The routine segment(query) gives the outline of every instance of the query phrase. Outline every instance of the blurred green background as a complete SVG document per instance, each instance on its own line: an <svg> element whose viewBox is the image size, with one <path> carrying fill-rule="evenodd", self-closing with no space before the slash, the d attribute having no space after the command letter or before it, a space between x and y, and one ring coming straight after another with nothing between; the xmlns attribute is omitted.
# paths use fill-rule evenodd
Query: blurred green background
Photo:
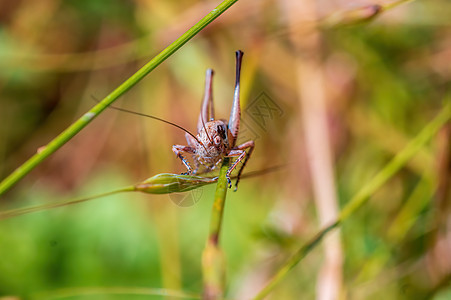
<svg viewBox="0 0 451 300"><path fill-rule="evenodd" d="M299 55L289 40L294 36L303 36L305 24L290 25L284 12L287 1L249 1L241 0L150 74L117 102L119 106L163 118L195 131L203 90L205 69L215 69L214 96L217 117L228 119L233 93L235 65L234 50L244 50L242 89L243 122L240 141L254 139L257 147L244 172L284 165L279 171L243 180L237 193L228 193L221 243L227 258L227 295L238 300L253 296L289 256L319 229L304 143L295 62ZM108 1L68 0L6 1L0 3L0 179L5 177L95 104L92 98L101 99L219 3L215 1ZM198 293L203 289L200 261L208 230L214 185L186 195L162 195L120 194L85 203L0 221L0 296L15 296L21 299L36 297L48 298L65 295L69 299L132 299L130 295L79 295L91 287L117 288L122 287L163 288ZM411 2L386 11L370 23L351 26L332 26L321 31L321 60L325 78L327 105L326 109L338 198L341 206L398 152L436 115L449 91L451 74L451 3L445 0ZM448 174L443 166L449 151L449 131L444 130L342 226L343 268L343 297L353 299L450 299L451 245L449 203L449 186L441 184ZM79 134L26 177L0 200L1 210L96 194L132 184L159 173L186 171L170 149L173 144L186 144L183 132L160 122L108 109ZM270 299L314 299L318 273L323 261L323 248L318 246L271 294ZM374 2L318 1L320 18ZM134 299L160 299L164 296L133 296ZM184 197L188 197L184 206L174 204ZM256 115L256 111L264 102L263 115Z"/></svg>

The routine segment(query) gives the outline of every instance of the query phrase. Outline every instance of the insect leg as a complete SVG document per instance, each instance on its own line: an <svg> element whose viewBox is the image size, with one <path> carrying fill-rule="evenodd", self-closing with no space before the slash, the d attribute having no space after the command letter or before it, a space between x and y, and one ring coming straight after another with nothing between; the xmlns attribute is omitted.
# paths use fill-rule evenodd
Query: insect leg
<svg viewBox="0 0 451 300"><path fill-rule="evenodd" d="M236 148L243 149L249 148L249 151L248 151L245 159L238 173L237 178L235 185L235 191L237 190L238 184L243 170L252 153L254 149L255 145L254 141L249 141L239 146Z"/></svg>
<svg viewBox="0 0 451 300"><path fill-rule="evenodd" d="M239 130L241 112L240 103L240 84L241 64L243 52L239 50L236 53L236 80L235 85L234 98L230 116L228 124L229 129L232 135L232 139L233 140L229 141L230 147L234 147L235 145Z"/></svg>
<svg viewBox="0 0 451 300"><path fill-rule="evenodd" d="M212 88L212 83L214 72L211 68L206 71L205 87L204 94L204 98L202 102L201 110L198 121L197 127L197 131L200 132L200 130L204 127L207 122L213 119L214 119L213 97Z"/></svg>
<svg viewBox="0 0 451 300"><path fill-rule="evenodd" d="M226 174L226 178L229 186L230 189L232 185L230 177L231 173L235 168L239 162L243 159L246 154L247 153L243 150L231 150L227 156L230 157L238 156L238 157L229 168Z"/></svg>
<svg viewBox="0 0 451 300"><path fill-rule="evenodd" d="M196 147L198 144L198 142L194 137L187 133L185 133L185 137L188 144L192 149L196 149ZM198 160L196 159L194 159L194 162L195 168L192 173L193 174L198 174L198 172L200 165Z"/></svg>
<svg viewBox="0 0 451 300"><path fill-rule="evenodd" d="M183 156L181 153L183 152L191 154L195 154L195 148L193 148L189 146L177 145L173 145L172 149L176 156L181 159L181 160L187 169L189 171L181 174L184 175L192 174L194 172L193 171L189 163Z"/></svg>
<svg viewBox="0 0 451 300"><path fill-rule="evenodd" d="M245 158L243 162L243 164L238 173L234 191L236 191L240 178L242 172L248 160L254 149L255 145L254 141L248 141L236 147L232 150L231 150L227 156L229 157L238 156L236 160L232 165L227 172L226 176L229 184L229 188L231 187L231 183L230 176L231 172L235 169L239 162L243 160L243 158ZM250 150L246 153L245 149L249 149Z"/></svg>

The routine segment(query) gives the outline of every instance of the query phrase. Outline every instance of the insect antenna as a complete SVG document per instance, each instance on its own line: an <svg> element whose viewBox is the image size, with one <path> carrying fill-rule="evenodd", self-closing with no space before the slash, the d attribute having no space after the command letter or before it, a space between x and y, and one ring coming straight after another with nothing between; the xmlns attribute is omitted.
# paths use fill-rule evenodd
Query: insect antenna
<svg viewBox="0 0 451 300"><path fill-rule="evenodd" d="M207 129L206 131L205 123L203 117L201 117L203 127L207 136L207 137L212 145L213 145L213 142L209 135Z"/></svg>
<svg viewBox="0 0 451 300"><path fill-rule="evenodd" d="M186 129L176 124L166 120L150 115L130 110L118 107L112 105L108 105L108 108L117 110L119 111L137 115L150 118L156 120L160 121L167 124L171 125L182 130L187 133L195 139L199 144L203 146L203 147L207 152L208 153L209 152L205 146L200 142L198 138ZM92 97L96 102L100 102L93 96Z"/></svg>

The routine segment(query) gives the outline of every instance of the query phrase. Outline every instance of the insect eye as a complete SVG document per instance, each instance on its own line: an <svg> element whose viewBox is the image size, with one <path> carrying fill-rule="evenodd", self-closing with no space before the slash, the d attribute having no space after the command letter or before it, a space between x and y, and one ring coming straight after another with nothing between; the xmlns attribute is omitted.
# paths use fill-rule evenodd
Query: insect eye
<svg viewBox="0 0 451 300"><path fill-rule="evenodd" d="M217 129L219 135L222 139L226 139L226 132L224 127L222 126L218 126Z"/></svg>
<svg viewBox="0 0 451 300"><path fill-rule="evenodd" d="M214 143L217 145L219 145L221 142L221 138L218 136L217 135L214 139Z"/></svg>

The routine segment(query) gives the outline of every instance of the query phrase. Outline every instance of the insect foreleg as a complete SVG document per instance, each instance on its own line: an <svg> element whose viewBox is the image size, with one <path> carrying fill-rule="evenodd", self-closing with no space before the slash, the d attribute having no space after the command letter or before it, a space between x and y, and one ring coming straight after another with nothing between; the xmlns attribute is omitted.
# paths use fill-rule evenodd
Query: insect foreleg
<svg viewBox="0 0 451 300"><path fill-rule="evenodd" d="M243 164L239 170L237 177L237 179L235 185L235 190L236 192L237 188L240 178L242 172L248 160L254 149L255 145L254 141L248 141L236 147L232 150L229 152L227 156L230 157L238 156L238 157L228 170L226 174L227 179L229 184L229 189L231 186L231 182L230 178L231 172L235 169L239 162L240 162L244 159ZM249 149L250 150L246 153L245 149Z"/></svg>
<svg viewBox="0 0 451 300"><path fill-rule="evenodd" d="M238 173L237 178L235 185L235 191L237 190L238 184L239 183L242 172L254 149L255 145L254 141L249 141L245 143L238 146L237 148L240 149L245 149L249 148L249 149L242 165Z"/></svg>
<svg viewBox="0 0 451 300"><path fill-rule="evenodd" d="M172 150L176 155L177 157L181 159L181 160L187 169L189 171L185 173L182 173L182 175L186 175L195 173L197 171L197 167L193 172L192 168L187 160L183 157L182 153L185 152L185 153L194 154L196 153L195 148L189 146L177 145L173 145Z"/></svg>

